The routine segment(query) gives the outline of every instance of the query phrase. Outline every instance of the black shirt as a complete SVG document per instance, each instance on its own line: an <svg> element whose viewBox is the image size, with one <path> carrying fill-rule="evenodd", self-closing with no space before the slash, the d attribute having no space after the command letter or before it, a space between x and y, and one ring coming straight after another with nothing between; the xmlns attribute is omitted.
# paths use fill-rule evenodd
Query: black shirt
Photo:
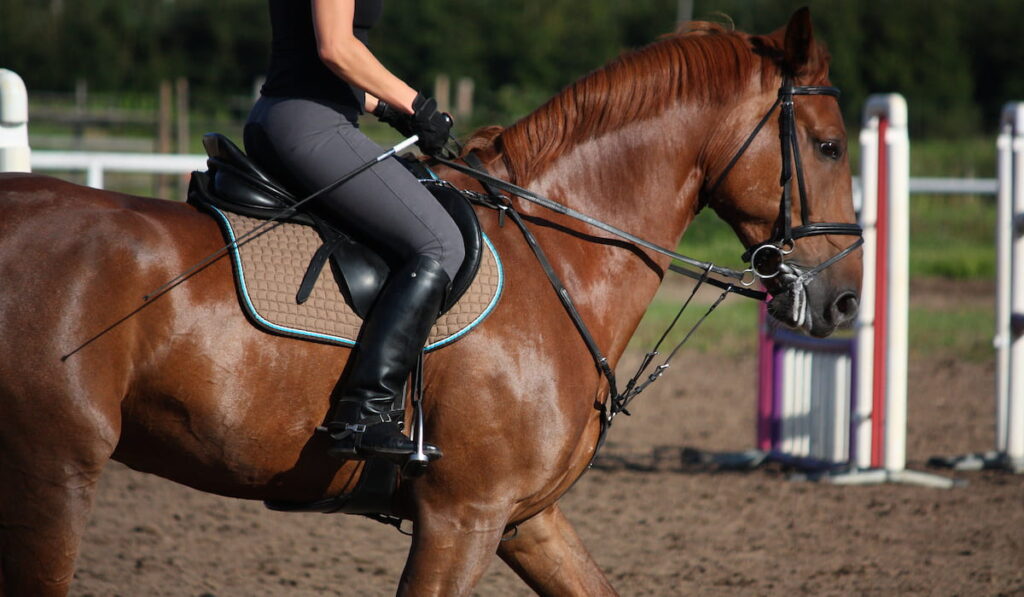
<svg viewBox="0 0 1024 597"><path fill-rule="evenodd" d="M331 72L318 56L310 0L268 0L273 33L270 64L266 80L261 90L262 95L273 97L299 97L313 99L321 99L353 107L362 112L364 101L364 91L349 84ZM379 20L383 7L383 0L355 0L353 32L360 41L367 45L369 29Z"/></svg>

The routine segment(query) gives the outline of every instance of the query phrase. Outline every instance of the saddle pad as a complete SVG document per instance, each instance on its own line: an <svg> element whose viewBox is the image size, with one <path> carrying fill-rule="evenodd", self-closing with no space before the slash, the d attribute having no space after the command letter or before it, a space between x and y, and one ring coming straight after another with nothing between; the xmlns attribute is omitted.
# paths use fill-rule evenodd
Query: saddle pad
<svg viewBox="0 0 1024 597"><path fill-rule="evenodd" d="M316 231L310 227L298 224L275 222L266 226L252 238L245 238L239 247L233 243L266 221L219 210L210 206L224 233L226 241L232 244L230 252L234 267L235 279L243 307L253 321L268 332L309 340L355 347L362 321L345 301L329 267L324 267L308 300L302 304L296 304L296 294L309 263L322 242ZM427 340L426 352L453 343L486 318L498 303L504 282L501 262L491 241L484 235L485 251L476 277L459 302L439 318Z"/></svg>

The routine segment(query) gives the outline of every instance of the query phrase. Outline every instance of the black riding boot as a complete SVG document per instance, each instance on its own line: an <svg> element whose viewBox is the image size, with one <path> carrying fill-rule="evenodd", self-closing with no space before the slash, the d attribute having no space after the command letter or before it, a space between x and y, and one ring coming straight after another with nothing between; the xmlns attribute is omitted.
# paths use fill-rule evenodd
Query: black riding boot
<svg viewBox="0 0 1024 597"><path fill-rule="evenodd" d="M340 398L327 428L333 442L328 451L331 456L348 459L361 459L374 456L384 457L401 464L416 451L416 444L400 431L397 423L388 415L415 363L437 318L450 280L440 264L432 258L420 256L393 274L364 322L359 342L350 365L350 373L340 389ZM424 452L431 461L440 457L442 452L435 446L423 443Z"/></svg>

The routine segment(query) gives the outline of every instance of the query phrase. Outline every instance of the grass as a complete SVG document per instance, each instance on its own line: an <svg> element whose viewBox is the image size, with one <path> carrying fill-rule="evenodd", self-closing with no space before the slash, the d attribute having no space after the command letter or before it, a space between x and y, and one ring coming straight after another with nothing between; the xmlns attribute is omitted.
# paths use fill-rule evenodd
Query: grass
<svg viewBox="0 0 1024 597"><path fill-rule="evenodd" d="M992 344L995 327L995 317L993 309L959 306L953 309L912 308L910 312L909 329L909 345L912 353L929 356L952 356L971 362L984 362L992 359L994 354Z"/></svg>
<svg viewBox="0 0 1024 597"><path fill-rule="evenodd" d="M727 298L700 326L685 344L686 350L695 350L703 353L712 352L726 356L736 356L750 353L756 349L757 338L756 333L758 304L754 301L734 295ZM659 294L646 313L630 344L635 350L650 351L677 313L686 296L672 297ZM694 302L686 311L673 331L658 350L666 356L707 311L708 305Z"/></svg>
<svg viewBox="0 0 1024 597"><path fill-rule="evenodd" d="M934 276L956 279L970 279L993 278L995 274L995 231L996 209L994 198L971 196L923 196L913 196L911 200L910 261L910 272L913 277Z"/></svg>

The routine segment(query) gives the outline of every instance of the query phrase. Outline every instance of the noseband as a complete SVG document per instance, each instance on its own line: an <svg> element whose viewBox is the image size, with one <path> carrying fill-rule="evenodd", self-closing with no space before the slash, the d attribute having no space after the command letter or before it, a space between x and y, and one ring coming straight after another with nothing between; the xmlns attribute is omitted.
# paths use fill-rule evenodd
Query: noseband
<svg viewBox="0 0 1024 597"><path fill-rule="evenodd" d="M758 280L770 279L782 274L795 272L795 268L785 263L785 257L794 251L797 239L819 235L842 235L857 236L856 241L829 259L809 270L789 276L785 285L791 288L799 286L821 271L847 256L863 244L861 225L853 223L809 223L807 194L796 130L794 95L826 95L838 98L840 89L829 86L795 86L787 75L779 89L777 98L710 188L706 196L712 197L726 177L757 136L776 109L781 107L779 117L779 133L781 148L781 170L780 183L782 190L779 221L773 237L749 247L741 258L751 266L744 272L743 284L749 286ZM795 167L802 225L793 227L791 222L793 163Z"/></svg>

